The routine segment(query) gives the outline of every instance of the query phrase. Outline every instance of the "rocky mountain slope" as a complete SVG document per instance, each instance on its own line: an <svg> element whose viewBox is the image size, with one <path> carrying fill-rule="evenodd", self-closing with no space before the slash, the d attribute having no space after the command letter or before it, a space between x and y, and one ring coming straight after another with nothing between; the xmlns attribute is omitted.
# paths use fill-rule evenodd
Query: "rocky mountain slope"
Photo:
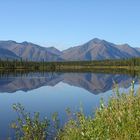
<svg viewBox="0 0 140 140"><path fill-rule="evenodd" d="M11 59L9 60L14 59L20 59L20 57L19 57L14 53L6 49L0 48L0 59L2 60Z"/></svg>
<svg viewBox="0 0 140 140"><path fill-rule="evenodd" d="M14 53L18 56L19 56L23 59L25 60L28 59L26 60L37 61L58 61L62 60L58 54L57 55L56 49L54 52L54 48L48 48L48 49L32 43L26 42L18 43L14 41L0 41L0 48L3 48L13 52Z"/></svg>
<svg viewBox="0 0 140 140"><path fill-rule="evenodd" d="M61 56L63 59L68 60L95 60L112 59L126 58L135 57L140 57L140 53L137 49L133 48L130 46L126 44L122 45L118 45L108 42L104 40L101 40L97 38L94 39L82 45L70 48L66 50L64 50L62 55Z"/></svg>
<svg viewBox="0 0 140 140"><path fill-rule="evenodd" d="M96 38L95 38L85 43L85 44L73 47L70 48L63 51L60 51L54 47L47 47L49 48L44 47L28 42L16 43L18 42L12 41L0 41L0 49L4 49L9 51L14 54L10 54L15 56L20 57L25 60L40 61L73 61L90 60L94 60L113 59L127 58L136 57L140 57L140 49L138 48L134 48L127 44L125 44L119 45L108 42L107 41ZM5 53L2 54L4 55L0 55L0 58L7 57L9 56L5 55L4 56Z"/></svg>

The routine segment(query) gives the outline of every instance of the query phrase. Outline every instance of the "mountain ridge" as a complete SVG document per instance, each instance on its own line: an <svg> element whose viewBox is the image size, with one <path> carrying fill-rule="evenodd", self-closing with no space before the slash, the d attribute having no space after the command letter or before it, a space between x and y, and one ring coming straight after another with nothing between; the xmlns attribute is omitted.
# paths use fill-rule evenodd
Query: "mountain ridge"
<svg viewBox="0 0 140 140"><path fill-rule="evenodd" d="M25 42L19 43L18 43L14 41L0 41L0 48L6 49L13 52L14 53L18 56L20 56L22 59L27 60L25 59L32 61L58 61L63 60L58 55L49 49L48 51L47 48L43 47L33 43L24 41Z"/></svg>
<svg viewBox="0 0 140 140"><path fill-rule="evenodd" d="M127 58L136 57L140 57L140 48L134 48L132 47L128 44L122 44L118 45L99 38L95 38L81 45L75 46L62 51L59 50L53 46L49 47L43 47L39 45L29 42L26 41L19 43L15 41L11 40L5 41L0 41L0 49L4 49L11 52L12 53L16 55L14 56L20 57L25 60L26 59L32 61L74 61L95 60L114 59ZM0 58L1 58L5 56L0 56Z"/></svg>
<svg viewBox="0 0 140 140"><path fill-rule="evenodd" d="M130 49L122 49L127 45L117 45L113 43L103 40L96 38L95 38L82 45L77 46L73 47L70 48L63 51L63 53L62 58L68 60L74 61L81 60L95 60L112 59L128 58L133 57L138 57L140 56L140 52L134 48L130 47L132 46L126 46Z"/></svg>

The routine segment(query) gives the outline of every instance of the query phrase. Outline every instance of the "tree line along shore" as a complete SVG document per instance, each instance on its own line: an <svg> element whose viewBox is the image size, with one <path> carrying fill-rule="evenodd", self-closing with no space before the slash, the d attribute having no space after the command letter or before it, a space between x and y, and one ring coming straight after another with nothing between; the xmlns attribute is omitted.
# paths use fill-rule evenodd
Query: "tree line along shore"
<svg viewBox="0 0 140 140"><path fill-rule="evenodd" d="M118 68L116 69L123 70L139 70L140 62L140 58L130 58L128 59L110 59L102 60L84 61L67 61L51 62L47 62L43 61L39 62L24 60L7 60L9 59L4 60L0 60L0 70L30 70L47 71L79 71L77 70L84 71L89 71L103 69L105 70L110 69L112 70Z"/></svg>

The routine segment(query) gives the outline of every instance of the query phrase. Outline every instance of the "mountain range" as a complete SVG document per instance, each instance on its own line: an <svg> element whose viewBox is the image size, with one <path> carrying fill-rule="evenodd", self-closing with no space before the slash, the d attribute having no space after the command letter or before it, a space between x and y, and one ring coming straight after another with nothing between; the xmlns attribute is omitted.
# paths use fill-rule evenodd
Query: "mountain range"
<svg viewBox="0 0 140 140"><path fill-rule="evenodd" d="M72 47L62 51L59 50L54 47L44 47L37 45L33 43L27 42L18 43L15 41L10 40L6 41L0 41L0 58L3 59L7 59L5 58L12 59L18 59L22 58L23 60L38 61L74 61L91 60L95 60L114 59L127 58L136 57L140 57L140 48L134 48L127 44L124 44L118 45L101 39L95 38L82 45Z"/></svg>

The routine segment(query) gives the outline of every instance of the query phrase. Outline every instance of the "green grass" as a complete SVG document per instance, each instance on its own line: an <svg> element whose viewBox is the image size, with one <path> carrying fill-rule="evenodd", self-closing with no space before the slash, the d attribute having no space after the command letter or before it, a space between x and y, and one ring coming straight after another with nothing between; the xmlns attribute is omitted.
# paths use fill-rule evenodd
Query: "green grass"
<svg viewBox="0 0 140 140"><path fill-rule="evenodd" d="M128 93L122 93L120 94L118 89L116 90L116 94L111 97L110 98L107 105L105 105L103 99L102 101L101 99L100 106L96 111L93 118L93 116L87 116L83 113L82 108L80 112L72 113L69 108L67 111L66 111L69 117L69 121L65 124L63 128L59 129L57 122L58 124L57 114L55 113L52 118L56 127L55 136L53 135L55 134L49 134L53 136L54 136L53 139L62 140L139 140L140 138L140 89L136 92L134 92L134 83L132 83L130 92ZM44 120L40 121L38 113L31 117L30 116L24 109L21 105L14 105L14 110L18 113L18 117L17 122L12 124L14 129L15 129L19 140L45 140L45 138L46 140L48 133L49 135L48 128L53 126L48 125L48 121Z"/></svg>

